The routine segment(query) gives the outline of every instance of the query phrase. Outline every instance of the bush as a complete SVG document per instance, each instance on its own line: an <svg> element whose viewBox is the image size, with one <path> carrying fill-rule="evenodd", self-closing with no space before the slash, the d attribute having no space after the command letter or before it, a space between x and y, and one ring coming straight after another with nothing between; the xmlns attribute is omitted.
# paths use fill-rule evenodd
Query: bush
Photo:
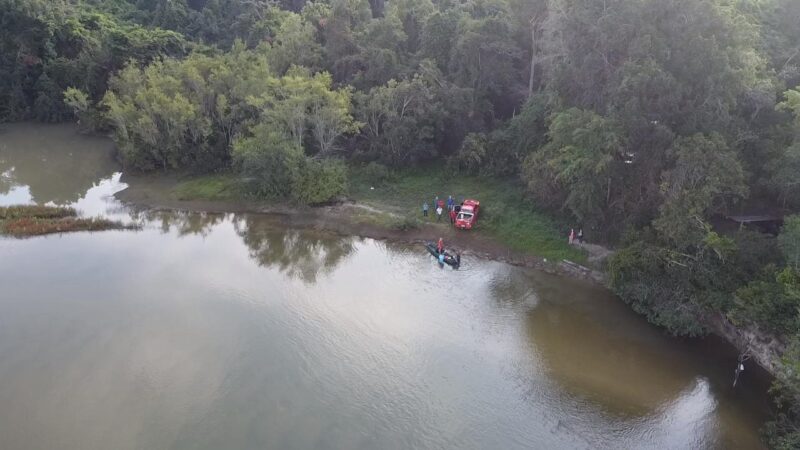
<svg viewBox="0 0 800 450"><path fill-rule="evenodd" d="M332 201L346 193L347 179L346 167L343 162L336 160L323 160L303 159L299 168L293 175L292 186L292 196L296 201L306 204L320 204Z"/></svg>
<svg viewBox="0 0 800 450"><path fill-rule="evenodd" d="M476 175L484 171L484 167L487 163L487 138L485 134L481 133L470 133L465 138L458 152L448 159L448 167L453 170Z"/></svg>
<svg viewBox="0 0 800 450"><path fill-rule="evenodd" d="M394 225L395 230L403 232L418 229L419 227L419 223L416 218L406 216L399 221L399 222Z"/></svg>
<svg viewBox="0 0 800 450"><path fill-rule="evenodd" d="M390 169L384 165L377 162L371 162L364 167L363 172L364 178L370 183L374 185L381 185L388 181L391 175Z"/></svg>
<svg viewBox="0 0 800 450"><path fill-rule="evenodd" d="M259 197L285 198L292 194L296 176L305 157L298 146L281 135L265 126L257 126L253 128L253 137L238 139L233 143L233 157L235 166L247 178L251 193Z"/></svg>
<svg viewBox="0 0 800 450"><path fill-rule="evenodd" d="M798 326L798 307L800 307L800 300L792 291L792 285L796 283L796 277L790 268L776 274L772 280L757 280L738 290L736 294L736 302L731 317L738 323L752 322L766 330L772 331L784 336L792 333Z"/></svg>

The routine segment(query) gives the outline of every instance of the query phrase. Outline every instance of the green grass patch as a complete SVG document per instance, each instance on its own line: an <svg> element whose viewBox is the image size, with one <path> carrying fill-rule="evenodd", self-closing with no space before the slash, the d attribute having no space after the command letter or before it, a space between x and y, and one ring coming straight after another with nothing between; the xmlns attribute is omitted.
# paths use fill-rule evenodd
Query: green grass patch
<svg viewBox="0 0 800 450"><path fill-rule="evenodd" d="M215 174L207 175L197 176L183 180L174 187L172 193L177 200L187 201L198 200L233 200L242 198L243 194L240 180L232 174Z"/></svg>
<svg viewBox="0 0 800 450"><path fill-rule="evenodd" d="M565 230L569 227L546 214L536 210L529 200L524 199L522 186L517 183L496 179L451 174L439 165L394 172L386 181L377 186L373 185L360 168L350 168L350 193L355 200L380 209L388 210L400 215L422 219L421 207L424 200L431 204L435 195L446 200L448 195L454 195L457 199L474 198L482 203L476 229L467 232L484 233L512 249L530 253L554 260L566 259L577 262L584 262L587 258L582 251L568 244ZM427 222L437 223L432 207Z"/></svg>

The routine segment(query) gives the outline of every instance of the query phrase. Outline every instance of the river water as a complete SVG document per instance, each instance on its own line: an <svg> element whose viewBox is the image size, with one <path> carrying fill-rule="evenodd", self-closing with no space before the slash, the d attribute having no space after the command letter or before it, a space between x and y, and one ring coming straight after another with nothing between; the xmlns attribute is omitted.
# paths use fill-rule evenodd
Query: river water
<svg viewBox="0 0 800 450"><path fill-rule="evenodd" d="M87 215L102 215L142 224L142 230L68 234L24 239L0 238L0 449L378 449L398 449L759 448L758 431L765 417L766 381L754 370L745 371L736 390L731 387L735 353L717 340L676 340L651 326L602 288L466 255L462 270L441 269L423 248L285 227L280 217L135 211L117 202L112 195L125 187L108 140L79 136L71 126L7 125L0 134L0 205L27 203L73 205Z"/></svg>

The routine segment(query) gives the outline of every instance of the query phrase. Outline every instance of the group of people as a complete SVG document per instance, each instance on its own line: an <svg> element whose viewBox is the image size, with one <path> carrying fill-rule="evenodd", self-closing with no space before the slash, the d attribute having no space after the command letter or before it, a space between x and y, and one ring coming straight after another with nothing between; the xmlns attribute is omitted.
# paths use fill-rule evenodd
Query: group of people
<svg viewBox="0 0 800 450"><path fill-rule="evenodd" d="M572 245L577 242L579 244L583 244L584 236L582 228L579 228L579 230L576 235L576 233L574 228L573 227L570 231L569 236L569 244Z"/></svg>
<svg viewBox="0 0 800 450"><path fill-rule="evenodd" d="M448 196L447 200L442 199L441 200L437 194L434 198L432 205L437 217L437 221L441 221L443 215L446 209L450 218L451 224L455 224L457 213L457 202L452 195ZM423 217L428 217L430 207L427 201L424 201L422 207Z"/></svg>

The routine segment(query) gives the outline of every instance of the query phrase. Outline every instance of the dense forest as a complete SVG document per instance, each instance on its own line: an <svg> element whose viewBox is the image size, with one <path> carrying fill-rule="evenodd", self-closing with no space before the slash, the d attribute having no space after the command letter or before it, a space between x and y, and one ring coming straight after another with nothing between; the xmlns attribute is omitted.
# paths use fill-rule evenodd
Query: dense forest
<svg viewBox="0 0 800 450"><path fill-rule="evenodd" d="M796 0L171 0L0 0L0 121L79 121L83 128L113 133L124 165L132 171L241 172L253 195L320 204L342 195L347 189L348 166L368 164L374 169L391 170L438 162L449 172L517 180L534 207L562 214L620 250L607 265L613 289L633 308L677 335L703 335L712 316L781 341L787 349L775 382L776 415L764 435L774 448L800 448L800 217L791 215L800 209L800 3ZM746 229L726 230L716 225L725 214L752 211L786 216L779 236Z"/></svg>

